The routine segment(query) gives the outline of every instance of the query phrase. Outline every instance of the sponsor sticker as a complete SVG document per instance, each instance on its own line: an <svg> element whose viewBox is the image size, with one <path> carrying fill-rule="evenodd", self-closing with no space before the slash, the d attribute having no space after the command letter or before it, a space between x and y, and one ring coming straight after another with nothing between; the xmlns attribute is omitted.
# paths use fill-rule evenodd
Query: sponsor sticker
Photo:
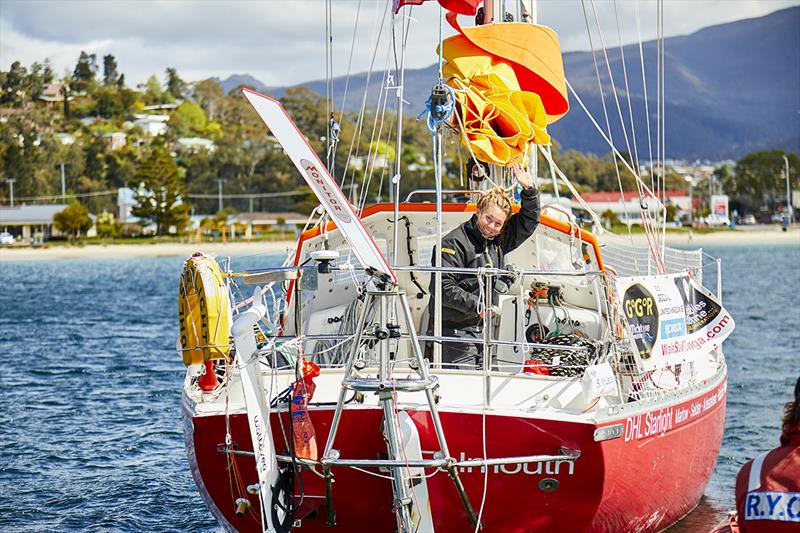
<svg viewBox="0 0 800 533"><path fill-rule="evenodd" d="M650 359L652 349L658 337L658 330L659 314L657 305L653 296L642 283L634 283L625 290L622 302L624 312L641 359Z"/></svg>
<svg viewBox="0 0 800 533"><path fill-rule="evenodd" d="M686 401L676 405L631 416L626 419L624 430L624 442L646 438L658 437L694 420L723 402L727 389L727 383L723 382L714 390L703 396Z"/></svg>
<svg viewBox="0 0 800 533"><path fill-rule="evenodd" d="M761 492L755 491L746 493L745 506L745 521L767 520L800 523L800 492L779 492L775 491L767 492Z"/></svg>
<svg viewBox="0 0 800 533"><path fill-rule="evenodd" d="M685 321L682 317L666 320L662 320L661 325L661 339L667 339L682 336L686 334L686 325Z"/></svg>
<svg viewBox="0 0 800 533"><path fill-rule="evenodd" d="M617 290L620 295L620 307L626 323L637 364L642 371L652 370L688 361L712 351L733 331L735 325L733 320L713 294L697 283L687 274L617 278Z"/></svg>

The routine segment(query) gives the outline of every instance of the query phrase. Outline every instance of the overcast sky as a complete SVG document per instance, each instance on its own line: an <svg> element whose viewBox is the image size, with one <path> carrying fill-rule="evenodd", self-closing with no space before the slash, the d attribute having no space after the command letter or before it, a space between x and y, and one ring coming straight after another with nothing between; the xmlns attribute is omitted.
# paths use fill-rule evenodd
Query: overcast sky
<svg viewBox="0 0 800 533"><path fill-rule="evenodd" d="M0 69L7 71L13 61L20 60L25 66L49 58L57 74L72 70L81 50L96 54L102 69L102 55L113 54L130 87L155 74L163 81L165 68L173 66L184 80L193 81L215 76L222 78L235 73L249 73L269 86L289 85L325 77L325 2L321 0L142 0L136 1L0 0ZM333 0L332 25L335 76L346 74L357 13L359 18L352 72L367 71L389 0ZM665 35L684 35L706 26L764 15L779 9L799 5L799 0L665 0ZM539 0L539 22L554 28L560 34L563 51L588 50L588 40L580 0ZM439 6L432 1L413 9L406 63L409 68L424 67L436 62L435 49L438 40ZM637 42L637 10L643 41L656 37L655 1L618 0L616 4L624 43ZM619 45L613 1L595 0L606 47ZM388 60L390 23L385 23L375 61L376 69L383 69ZM591 16L592 3L587 0L585 4ZM472 25L466 17L461 18L463 25ZM401 13L409 13L407 6Z"/></svg>

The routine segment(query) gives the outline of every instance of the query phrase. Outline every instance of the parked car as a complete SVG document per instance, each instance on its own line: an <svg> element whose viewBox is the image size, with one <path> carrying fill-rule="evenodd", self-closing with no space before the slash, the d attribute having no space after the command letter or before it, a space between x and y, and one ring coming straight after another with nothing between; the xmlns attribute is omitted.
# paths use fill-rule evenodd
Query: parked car
<svg viewBox="0 0 800 533"><path fill-rule="evenodd" d="M755 225L757 222L755 216L751 214L749 214L742 217L741 224L744 225Z"/></svg>
<svg viewBox="0 0 800 533"><path fill-rule="evenodd" d="M729 218L722 215L712 213L708 215L705 219L705 223L709 226L720 227L726 226L730 226L731 223Z"/></svg>
<svg viewBox="0 0 800 533"><path fill-rule="evenodd" d="M12 245L16 242L14 236L7 232L3 232L1 233L0 234L0 245Z"/></svg>

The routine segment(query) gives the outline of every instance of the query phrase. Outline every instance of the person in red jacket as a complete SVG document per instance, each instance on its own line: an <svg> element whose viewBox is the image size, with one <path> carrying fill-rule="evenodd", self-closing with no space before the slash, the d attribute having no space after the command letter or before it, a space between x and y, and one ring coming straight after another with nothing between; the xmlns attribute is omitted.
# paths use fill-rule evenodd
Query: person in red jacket
<svg viewBox="0 0 800 533"><path fill-rule="evenodd" d="M800 533L800 378L798 378L794 391L794 401L786 404L782 421L781 446L760 455L744 465L737 476L736 491L737 516L731 517L729 523L715 530L714 533L787 533L791 532Z"/></svg>

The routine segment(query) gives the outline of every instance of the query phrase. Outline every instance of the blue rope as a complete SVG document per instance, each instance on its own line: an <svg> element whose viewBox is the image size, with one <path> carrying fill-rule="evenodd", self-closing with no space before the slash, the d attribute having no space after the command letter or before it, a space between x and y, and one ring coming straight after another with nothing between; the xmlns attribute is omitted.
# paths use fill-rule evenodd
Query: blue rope
<svg viewBox="0 0 800 533"><path fill-rule="evenodd" d="M442 86L448 90L448 103L443 105L437 104L432 110L432 101L430 95L426 102L425 109L417 116L417 120L421 120L427 113L427 126L430 132L434 135L440 126L451 118L454 111L455 96L452 88L446 85ZM436 118L438 115L440 118Z"/></svg>

